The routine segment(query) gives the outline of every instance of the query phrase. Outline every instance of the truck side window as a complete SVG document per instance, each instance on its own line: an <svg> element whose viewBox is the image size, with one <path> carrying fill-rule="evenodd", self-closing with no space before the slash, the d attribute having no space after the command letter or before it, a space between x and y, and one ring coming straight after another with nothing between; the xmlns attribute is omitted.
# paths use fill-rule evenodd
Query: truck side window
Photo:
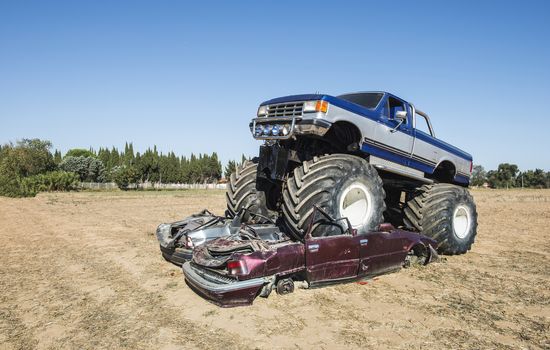
<svg viewBox="0 0 550 350"><path fill-rule="evenodd" d="M387 119L389 118L389 104L387 100L386 100L381 110L381 114L382 118Z"/></svg>
<svg viewBox="0 0 550 350"><path fill-rule="evenodd" d="M403 102L392 97L389 97L388 99L389 115L390 119L395 119L395 114L399 111L406 111L405 106Z"/></svg>

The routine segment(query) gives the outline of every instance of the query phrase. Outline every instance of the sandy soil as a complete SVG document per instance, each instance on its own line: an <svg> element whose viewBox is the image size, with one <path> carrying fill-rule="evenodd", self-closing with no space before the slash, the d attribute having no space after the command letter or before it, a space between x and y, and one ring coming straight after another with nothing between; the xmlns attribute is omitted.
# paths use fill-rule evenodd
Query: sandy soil
<svg viewBox="0 0 550 350"><path fill-rule="evenodd" d="M180 269L161 259L154 233L157 223L178 219L206 207L221 214L224 208L224 196L222 191L199 191L128 193L123 192L43 194L31 199L0 199L0 349L99 348L293 348L306 349L365 348L550 349L550 191L502 191L474 190L480 217L477 243L467 255L448 257L441 263L383 276L366 284L351 283L310 290L299 290L287 296L271 295L268 299L258 298L252 307L221 309L203 300L185 285Z"/></svg>

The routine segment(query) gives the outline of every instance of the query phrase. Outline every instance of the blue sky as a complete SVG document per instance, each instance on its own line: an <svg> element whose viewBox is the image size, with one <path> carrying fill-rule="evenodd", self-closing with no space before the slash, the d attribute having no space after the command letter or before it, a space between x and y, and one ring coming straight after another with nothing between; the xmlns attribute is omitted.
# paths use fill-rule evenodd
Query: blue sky
<svg viewBox="0 0 550 350"><path fill-rule="evenodd" d="M247 126L261 101L284 95L318 92L336 95L345 92L364 90L388 90L412 102L431 116L438 137L473 154L474 161L490 169L502 162L514 162L524 169L539 167L550 171L550 113L547 105L550 101L550 2L546 1L453 1L311 1L230 1L2 1L0 5L0 143L33 137L48 139L63 151L76 147L124 146L125 141L133 141L135 149L141 151L155 143L161 151L185 154L217 151L223 161L257 153L259 142L252 139Z"/></svg>

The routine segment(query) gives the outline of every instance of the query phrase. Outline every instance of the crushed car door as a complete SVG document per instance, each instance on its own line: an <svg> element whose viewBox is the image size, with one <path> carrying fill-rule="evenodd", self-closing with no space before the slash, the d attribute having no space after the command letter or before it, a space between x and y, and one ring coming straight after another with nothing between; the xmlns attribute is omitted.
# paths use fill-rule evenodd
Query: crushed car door
<svg viewBox="0 0 550 350"><path fill-rule="evenodd" d="M340 235L323 237L311 237L305 240L305 251L306 271L309 282L318 282L351 278L357 276L359 260L359 246L357 237L349 234L344 234Z"/></svg>
<svg viewBox="0 0 550 350"><path fill-rule="evenodd" d="M370 232L359 236L360 258L359 275L364 276L380 274L401 267L404 258L403 251L403 240L401 236L398 232Z"/></svg>

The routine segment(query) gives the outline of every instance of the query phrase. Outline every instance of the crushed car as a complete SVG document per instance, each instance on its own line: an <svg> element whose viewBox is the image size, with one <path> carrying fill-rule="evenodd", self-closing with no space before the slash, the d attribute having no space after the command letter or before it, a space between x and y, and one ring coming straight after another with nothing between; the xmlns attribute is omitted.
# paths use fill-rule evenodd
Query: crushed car
<svg viewBox="0 0 550 350"><path fill-rule="evenodd" d="M238 233L241 227L241 218L245 210L243 210L233 217L225 216L218 216L205 209L200 212L192 215L182 220L170 223L163 223L159 225L156 230L156 235L162 255L166 260L180 266L187 261L192 260L193 248L217 238L228 236ZM248 214L256 218L257 224L248 226L261 237L268 239L272 236L274 223L260 214L253 213ZM270 224L262 224L268 222Z"/></svg>
<svg viewBox="0 0 550 350"><path fill-rule="evenodd" d="M283 233L276 224L263 224L260 229L254 225L241 224L238 228L227 221L223 227L224 232L231 232L194 247L191 261L183 263L182 268L187 284L197 293L214 304L224 307L250 305L257 296L268 297L274 288L278 294L287 294L293 292L297 282L307 287L366 278L395 271L414 264L425 265L438 259L435 240L419 234L395 228L390 224L383 224L375 231L360 233L354 229L347 218L333 218L320 208L315 207L306 233L302 236Z"/></svg>

